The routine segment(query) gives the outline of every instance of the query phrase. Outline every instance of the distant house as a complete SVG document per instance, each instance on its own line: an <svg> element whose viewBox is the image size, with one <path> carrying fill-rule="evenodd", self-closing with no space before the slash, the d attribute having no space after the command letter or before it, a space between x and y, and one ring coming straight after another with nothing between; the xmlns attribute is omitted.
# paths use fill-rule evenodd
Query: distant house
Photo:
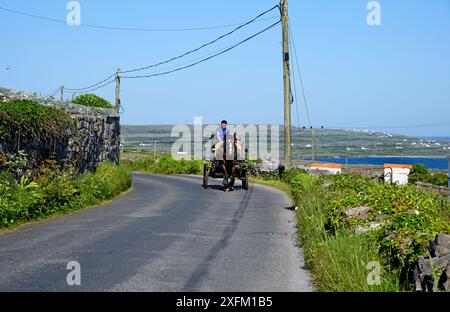
<svg viewBox="0 0 450 312"><path fill-rule="evenodd" d="M384 178L385 182L396 183L400 185L404 185L408 183L408 177L410 172L412 168L412 165L396 164L384 164Z"/></svg>
<svg viewBox="0 0 450 312"><path fill-rule="evenodd" d="M338 174L342 172L343 165L339 164L331 163L312 163L307 166L313 171L318 171L330 174Z"/></svg>

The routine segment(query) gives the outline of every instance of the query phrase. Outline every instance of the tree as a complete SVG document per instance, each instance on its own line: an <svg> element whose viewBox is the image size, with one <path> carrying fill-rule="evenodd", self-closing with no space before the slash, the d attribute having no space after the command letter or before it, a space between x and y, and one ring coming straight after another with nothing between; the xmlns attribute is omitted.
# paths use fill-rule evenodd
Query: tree
<svg viewBox="0 0 450 312"><path fill-rule="evenodd" d="M427 180L426 178L428 174L428 169L425 165L418 163L419 164L414 164L410 174L408 178L409 182L409 183L414 184L419 181L424 182Z"/></svg>

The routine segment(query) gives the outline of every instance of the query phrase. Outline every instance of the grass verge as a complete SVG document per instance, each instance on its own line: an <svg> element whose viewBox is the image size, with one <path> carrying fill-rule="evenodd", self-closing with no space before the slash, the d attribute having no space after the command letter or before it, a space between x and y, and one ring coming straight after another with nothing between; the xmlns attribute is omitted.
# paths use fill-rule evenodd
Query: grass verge
<svg viewBox="0 0 450 312"><path fill-rule="evenodd" d="M318 289L324 291L402 291L410 289L405 275L419 255L426 255L430 240L438 233L449 233L450 225L448 214L450 202L434 193L419 190L410 185L398 186L370 180L360 175L339 175L327 177L312 176L298 171L286 172L284 180L289 186L289 192L298 207L297 214L300 231L299 235L305 252L306 265L313 273ZM349 215L350 209L361 209L367 213L362 216Z"/></svg>
<svg viewBox="0 0 450 312"><path fill-rule="evenodd" d="M140 157L135 160L124 158L121 160L121 164L130 171L140 172L154 174L184 174L203 175L203 166L205 162L200 160L178 160L174 159L171 155L158 155L157 157L149 156Z"/></svg>
<svg viewBox="0 0 450 312"><path fill-rule="evenodd" d="M418 190L411 186L400 187L368 180L364 177L353 175L342 175L331 177L321 177L313 176L297 171L287 172L282 180L276 179L252 178L253 182L274 186L288 192L298 207L296 212L299 226L299 240L304 250L306 267L311 270L317 288L321 291L393 292L411 290L404 276L418 255L426 254L428 240L437 233L449 233L449 202L435 194ZM371 207L372 212L360 220L346 218L343 210L364 205ZM383 216L383 220L376 229L360 232L367 224L376 221L377 216Z"/></svg>
<svg viewBox="0 0 450 312"><path fill-rule="evenodd" d="M62 171L52 167L41 168L39 175L31 182L25 175L21 177L18 183L3 171L0 185L0 228L6 228L10 229L27 222L46 219L50 217L65 214L98 204L111 199L130 189L131 185L131 173L124 167L105 162L99 165L95 173L86 173L78 176L70 170Z"/></svg>
<svg viewBox="0 0 450 312"><path fill-rule="evenodd" d="M294 179L290 180L290 192L298 206L297 215L300 230L299 235L304 250L306 266L312 271L316 285L320 291L400 291L400 285L395 282L398 278L395 273L385 271L382 283L372 286L367 283L368 271L367 267L370 262L381 262L369 237L362 235L356 235L345 232L340 232L333 235L326 230L327 218L323 191L317 178L303 174Z"/></svg>

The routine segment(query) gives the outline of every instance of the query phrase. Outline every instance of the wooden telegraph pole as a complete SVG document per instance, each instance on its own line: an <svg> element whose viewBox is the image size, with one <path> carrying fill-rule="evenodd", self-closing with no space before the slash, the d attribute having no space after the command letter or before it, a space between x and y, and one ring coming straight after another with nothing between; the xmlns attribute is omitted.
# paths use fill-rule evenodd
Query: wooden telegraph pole
<svg viewBox="0 0 450 312"><path fill-rule="evenodd" d="M120 68L118 68L116 76L116 81L115 98L115 109L118 113L119 112L120 104Z"/></svg>
<svg viewBox="0 0 450 312"><path fill-rule="evenodd" d="M60 94L61 102L65 101L64 100L64 86L61 86L60 90Z"/></svg>
<svg viewBox="0 0 450 312"><path fill-rule="evenodd" d="M289 55L289 43L288 8L288 0L280 0L281 15L282 27L282 37L283 59L283 69L284 91L284 141L285 163L286 168L290 168L292 165L292 157L291 134L291 91L290 78Z"/></svg>

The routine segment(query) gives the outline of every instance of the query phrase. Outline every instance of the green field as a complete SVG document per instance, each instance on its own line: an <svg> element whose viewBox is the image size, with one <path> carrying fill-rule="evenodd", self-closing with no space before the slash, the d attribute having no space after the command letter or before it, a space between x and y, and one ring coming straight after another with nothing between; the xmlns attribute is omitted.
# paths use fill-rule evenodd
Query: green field
<svg viewBox="0 0 450 312"><path fill-rule="evenodd" d="M450 154L450 141L426 139L405 136L364 130L345 130L315 129L313 141L313 131L309 129L292 128L293 144L293 158L298 159L307 158L312 156L313 152L315 157L330 156L412 156L444 157ZM161 153L169 152L172 145L179 137L171 137L172 125L162 125L134 126L124 125L122 128L122 145L124 149L140 149L152 151L155 150ZM282 127L280 125L280 132L279 136L280 146L280 157L284 154L282 145L283 139ZM190 126L192 132L193 134L193 126Z"/></svg>

